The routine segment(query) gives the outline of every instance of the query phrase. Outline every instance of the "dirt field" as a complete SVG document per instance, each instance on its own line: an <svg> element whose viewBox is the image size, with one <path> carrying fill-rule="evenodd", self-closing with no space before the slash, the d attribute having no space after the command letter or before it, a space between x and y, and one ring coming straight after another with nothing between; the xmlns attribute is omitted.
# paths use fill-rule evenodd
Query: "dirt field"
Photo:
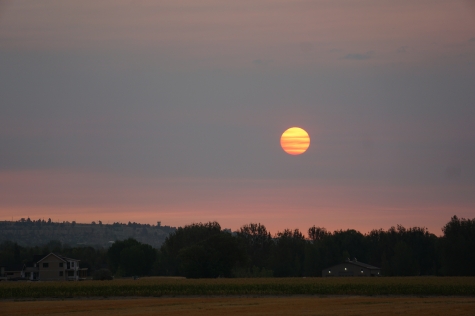
<svg viewBox="0 0 475 316"><path fill-rule="evenodd" d="M475 297L362 297L358 296L340 297L328 297L307 296L303 297L192 297L164 298L97 299L67 300L19 301L0 301L0 315L154 315L162 313L168 316L179 315L346 315L378 315L382 314L391 315L475 315Z"/></svg>

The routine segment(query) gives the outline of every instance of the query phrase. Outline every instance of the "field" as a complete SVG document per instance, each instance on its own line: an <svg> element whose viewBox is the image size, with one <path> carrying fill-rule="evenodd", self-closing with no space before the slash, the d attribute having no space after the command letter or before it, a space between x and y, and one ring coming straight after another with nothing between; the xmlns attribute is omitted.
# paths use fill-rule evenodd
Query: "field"
<svg viewBox="0 0 475 316"><path fill-rule="evenodd" d="M159 314L171 316L180 315L303 315L416 315L475 315L475 298L471 297L367 297L358 296L322 297L315 296L257 297L234 297L191 297L161 298L127 298L115 299L59 300L53 301L49 300L20 302L8 301L0 303L2 315L99 315L155 315Z"/></svg>
<svg viewBox="0 0 475 316"><path fill-rule="evenodd" d="M127 297L193 296L202 296L219 295L233 296L237 295L256 296L277 295L281 296L296 295L361 295L365 296L384 295L429 296L462 296L475 297L475 277L403 277L391 278L387 277L375 278L280 278L258 279L200 279L166 278L155 277L136 280L126 279L107 281L55 282L0 282L0 299L60 298Z"/></svg>

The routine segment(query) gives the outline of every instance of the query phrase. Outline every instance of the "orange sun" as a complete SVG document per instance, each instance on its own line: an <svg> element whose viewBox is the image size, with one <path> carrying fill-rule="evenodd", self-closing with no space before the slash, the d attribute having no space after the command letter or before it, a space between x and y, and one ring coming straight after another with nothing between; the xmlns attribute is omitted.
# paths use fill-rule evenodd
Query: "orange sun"
<svg viewBox="0 0 475 316"><path fill-rule="evenodd" d="M286 153L293 155L299 155L304 153L308 148L310 144L310 139L308 133L304 129L297 127L291 127L284 132L281 137L280 142L283 149Z"/></svg>

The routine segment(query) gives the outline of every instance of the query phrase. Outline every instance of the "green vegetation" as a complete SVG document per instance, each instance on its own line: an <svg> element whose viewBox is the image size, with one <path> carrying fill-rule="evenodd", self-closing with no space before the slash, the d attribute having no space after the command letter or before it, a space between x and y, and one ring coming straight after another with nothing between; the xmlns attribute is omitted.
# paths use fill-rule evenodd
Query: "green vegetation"
<svg viewBox="0 0 475 316"><path fill-rule="evenodd" d="M165 241L159 249L132 239L117 241L110 248L69 247L57 242L51 242L43 247L24 247L12 242L0 242L0 265L7 267L31 262L33 255L44 254L53 252L81 260L81 267L89 268L90 277L96 270L108 268L115 276L183 276L191 278L244 277L319 277L323 269L342 262L349 258L382 268L382 274L386 276L475 276L475 220L454 217L442 229L444 235L440 237L429 233L425 228L415 227L407 229L401 226L393 227L388 230L374 230L367 234L362 234L354 230L328 232L325 228L314 226L309 229L307 237L297 229L291 230L287 229L272 236L266 229L264 225L251 223L243 226L234 234L224 230L215 222L194 224L179 228L167 237Z"/></svg>
<svg viewBox="0 0 475 316"><path fill-rule="evenodd" d="M87 268L91 272L108 266L107 249L101 248L95 248L86 246L72 247L65 245L58 241L52 241L43 246L23 247L11 241L6 241L0 244L0 266L4 266L7 270L10 267L27 265L31 267L33 263L32 261L35 255L45 255L52 252L71 258L80 259L80 264L81 268Z"/></svg>
<svg viewBox="0 0 475 316"><path fill-rule="evenodd" d="M100 221L87 224L66 221L62 222L54 222L50 219L46 221L41 219L35 220L22 218L20 221L0 221L0 242L11 240L22 246L34 247L43 245L52 240L56 240L71 247L86 246L91 246L97 248L110 246L110 241L121 240L132 238L156 248L159 248L169 234L175 231L175 227L163 226L159 222L157 225L141 224L130 222L126 224L117 222L112 224L104 224Z"/></svg>
<svg viewBox="0 0 475 316"><path fill-rule="evenodd" d="M100 281L109 280L113 280L113 277L111 271L107 269L99 269L94 272L93 275L92 279L95 280L102 280Z"/></svg>
<svg viewBox="0 0 475 316"><path fill-rule="evenodd" d="M173 234L168 237L161 248L158 266L160 275L180 275L192 278L200 278L230 277L234 276L233 271L233 267L245 264L246 258L246 254L243 248L239 246L239 241L229 233L222 231L218 223L214 222L205 224L195 224L180 228Z"/></svg>
<svg viewBox="0 0 475 316"><path fill-rule="evenodd" d="M160 296L167 295L171 296L190 295L419 295L432 295L443 296L447 295L468 296L475 296L475 277L410 277L404 278L385 277L381 278L290 278L228 279L195 279L173 278L145 278L137 280L127 279L108 281L58 282L0 282L0 299L23 298L39 298L52 297L59 298L82 297L135 296Z"/></svg>
<svg viewBox="0 0 475 316"><path fill-rule="evenodd" d="M407 229L399 225L388 230L374 230L365 235L354 230L328 232L326 229L314 226L308 229L308 239L297 229L278 232L273 238L264 225L251 223L240 228L235 238L228 238L227 247L217 246L216 238L227 235L221 229L218 223L196 224L180 228L166 239L159 252L158 275L183 276L199 278L222 276L257 277L269 276L280 277L308 277L321 276L322 270L335 264L343 262L348 258L356 258L360 261L382 268L384 276L453 275L475 275L473 264L475 260L475 220L454 218L443 227L444 236L440 237L429 233L425 228L415 227ZM227 251L217 251L217 249L232 249L233 257ZM230 275L228 268L231 264L233 268Z"/></svg>
<svg viewBox="0 0 475 316"><path fill-rule="evenodd" d="M155 261L156 255L156 250L149 245L141 243L133 239L127 239L127 240L115 242L108 250L109 265L116 276L150 275L152 271L152 267Z"/></svg>

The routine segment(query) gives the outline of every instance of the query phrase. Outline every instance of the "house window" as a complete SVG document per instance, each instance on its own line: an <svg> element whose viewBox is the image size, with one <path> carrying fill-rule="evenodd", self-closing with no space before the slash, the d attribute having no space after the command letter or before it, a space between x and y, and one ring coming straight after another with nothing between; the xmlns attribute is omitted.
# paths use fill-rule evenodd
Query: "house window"
<svg viewBox="0 0 475 316"><path fill-rule="evenodd" d="M74 267L74 262L71 262L71 267Z"/></svg>
<svg viewBox="0 0 475 316"><path fill-rule="evenodd" d="M63 263L61 261L59 264L60 269L61 268L63 267Z"/></svg>
<svg viewBox="0 0 475 316"><path fill-rule="evenodd" d="M62 277L63 275L63 271L59 271L59 276Z"/></svg>
<svg viewBox="0 0 475 316"><path fill-rule="evenodd" d="M49 267L49 263L45 262L47 263L43 263L43 268L48 268Z"/></svg>

